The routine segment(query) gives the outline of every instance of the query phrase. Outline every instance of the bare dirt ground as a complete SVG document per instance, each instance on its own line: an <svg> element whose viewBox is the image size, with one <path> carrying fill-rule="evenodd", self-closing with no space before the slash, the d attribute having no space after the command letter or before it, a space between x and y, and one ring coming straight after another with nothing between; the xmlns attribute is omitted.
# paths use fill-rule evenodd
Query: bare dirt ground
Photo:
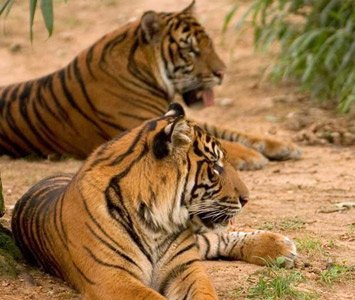
<svg viewBox="0 0 355 300"><path fill-rule="evenodd" d="M326 143L332 141L340 145L338 134L330 138L319 138L310 143L326 145L303 146L304 156L300 161L272 162L262 170L240 174L251 190L251 200L239 217L240 228L249 230L255 228L272 230L288 235L297 241L300 255L299 270L306 280L299 287L317 294L319 299L355 299L354 276L339 277L339 282L328 284L322 283L322 272L334 264L355 266L355 209L335 210L337 203L355 201L355 146L340 146ZM228 72L223 85L217 89L217 106L196 112L188 112L199 119L252 132L273 135L289 139L298 134L299 140L310 140L299 136L300 131L316 123L329 121L344 124L350 134L354 128L354 114L346 117L336 115L331 108L313 104L291 84L273 85L263 78L262 73L272 58L255 54L252 45L252 31L247 31L235 42L231 31L222 39L221 32L224 16L234 2L227 0L213 1L199 0L197 4L197 14L215 41L216 47L228 66ZM0 85L30 79L55 70L65 65L80 51L107 32L150 9L169 11L181 9L188 1L101 0L96 2L82 1L55 1L55 32L53 37L47 39L39 12L35 27L35 39L32 45L29 40L27 3L15 4L8 20L0 22ZM58 162L42 161L16 160L0 156L0 167L4 188L7 212L1 222L8 226L12 208L18 198L33 184L44 177L59 172L74 172L81 166L81 161L67 160ZM20 275L14 278L0 277L0 299L76 299L80 297L64 283L35 269L20 265ZM248 288L255 285L259 274L264 268L240 262L219 262L205 262L221 299L245 299L248 294ZM249 1L240 1L242 11Z"/></svg>

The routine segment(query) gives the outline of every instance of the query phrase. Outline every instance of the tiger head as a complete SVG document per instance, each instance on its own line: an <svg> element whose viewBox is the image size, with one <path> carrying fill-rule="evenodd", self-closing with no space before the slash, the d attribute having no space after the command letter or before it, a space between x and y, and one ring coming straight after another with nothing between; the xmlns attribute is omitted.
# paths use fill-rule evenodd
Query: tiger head
<svg viewBox="0 0 355 300"><path fill-rule="evenodd" d="M158 69L163 80L165 87L169 92L170 97L175 94L180 94L187 105L190 106L203 103L206 106L213 105L214 101L213 86L221 84L225 69L225 65L214 50L213 42L206 32L203 26L201 26L194 16L194 1L189 6L180 12L174 13L157 13L153 11L149 11L143 14L138 29L138 34L146 45L145 49L154 49L154 54L150 55L151 61L154 65L153 58L159 63Z"/></svg>
<svg viewBox="0 0 355 300"><path fill-rule="evenodd" d="M241 210L248 200L248 189L239 177L237 172L226 159L225 152L218 140L209 135L194 123L184 119L184 111L180 105L173 103L165 117L164 122L167 122L154 137L151 145L155 161L159 164L165 165L165 171L160 172L161 176L168 176L170 171L176 184L174 192L173 209L182 212L185 208L195 231L212 230L227 226ZM165 206L161 202L160 207ZM161 189L165 188L162 183Z"/></svg>
<svg viewBox="0 0 355 300"><path fill-rule="evenodd" d="M122 212L123 207L130 211L129 215L137 215L146 226L156 231L166 231L173 232L192 224L195 230L205 229L210 230L225 226L236 216L248 199L248 190L239 177L237 172L227 160L223 149L218 141L207 134L194 123L186 120L182 106L176 103L172 103L168 112L162 117L148 121L140 126L101 146L89 159L84 170L86 182L94 183L95 189L104 190L108 208L114 213L116 207ZM93 189L86 186L85 191Z"/></svg>

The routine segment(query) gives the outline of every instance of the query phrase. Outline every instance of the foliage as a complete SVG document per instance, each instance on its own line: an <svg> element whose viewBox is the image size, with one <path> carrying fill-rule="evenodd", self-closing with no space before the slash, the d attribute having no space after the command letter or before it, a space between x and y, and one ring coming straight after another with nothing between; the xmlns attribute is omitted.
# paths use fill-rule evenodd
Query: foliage
<svg viewBox="0 0 355 300"><path fill-rule="evenodd" d="M6 228L0 223L0 277L4 276L8 276L12 277L17 275L18 272L15 261L21 258L21 255L20 251L15 244L10 231ZM0 219L5 212L5 208L3 195L2 190L1 173L0 176Z"/></svg>
<svg viewBox="0 0 355 300"><path fill-rule="evenodd" d="M306 222L302 220L297 217L293 218L286 218L280 221L280 222L279 226L280 230L285 231L290 230L288 231L295 230L299 230L304 228L306 223Z"/></svg>
<svg viewBox="0 0 355 300"><path fill-rule="evenodd" d="M45 26L50 37L52 34L54 25L53 2L55 0L29 0L29 6L30 28L30 35L31 41L33 38L33 27L35 14L39 5L42 14ZM4 1L0 5L0 16L3 14L8 15L15 1L16 0L1 0ZM68 0L63 0L66 2Z"/></svg>
<svg viewBox="0 0 355 300"><path fill-rule="evenodd" d="M310 236L305 236L307 237L299 238L295 239L296 245L297 245L297 249L301 252L304 252L308 254L321 253L323 252L322 244L321 241L315 238Z"/></svg>
<svg viewBox="0 0 355 300"><path fill-rule="evenodd" d="M355 0L254 0L249 8L235 24L235 28L239 30L249 17L251 17L251 23L254 29L254 41L257 49L266 50L276 41L280 42L280 54L271 74L273 79L298 79L303 88L310 91L313 97L328 99L335 99L338 103L338 109L342 112L347 112L355 102ZM225 18L224 28L228 27L238 7L234 6Z"/></svg>
<svg viewBox="0 0 355 300"><path fill-rule="evenodd" d="M3 191L1 177L1 173L0 176L0 218L4 215L5 211L5 207L3 195Z"/></svg>
<svg viewBox="0 0 355 300"><path fill-rule="evenodd" d="M272 230L274 229L284 231L293 231L303 229L305 226L306 222L298 217L295 217L291 218L286 218L282 219L278 222L266 222L259 227L258 229L265 230Z"/></svg>
<svg viewBox="0 0 355 300"><path fill-rule="evenodd" d="M18 274L18 270L17 266L16 261L22 258L20 251L15 244L10 231L0 224L0 279L2 276L9 277L13 277Z"/></svg>
<svg viewBox="0 0 355 300"><path fill-rule="evenodd" d="M331 266L325 270L321 272L320 277L321 282L327 285L331 285L336 282L339 282L343 280L354 280L355 278L355 269L354 267L350 267L348 266L335 264Z"/></svg>
<svg viewBox="0 0 355 300"><path fill-rule="evenodd" d="M313 299L318 297L315 294L308 291L300 290L298 287L299 284L305 281L304 276L297 270L288 270L280 268L280 262L277 261L262 271L255 285L248 289L246 299Z"/></svg>

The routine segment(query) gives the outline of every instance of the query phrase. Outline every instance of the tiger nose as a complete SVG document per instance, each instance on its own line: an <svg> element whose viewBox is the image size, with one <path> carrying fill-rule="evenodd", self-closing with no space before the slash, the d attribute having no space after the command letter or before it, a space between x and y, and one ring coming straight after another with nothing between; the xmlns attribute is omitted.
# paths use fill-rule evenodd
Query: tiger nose
<svg viewBox="0 0 355 300"><path fill-rule="evenodd" d="M213 75L219 79L220 83L222 82L224 75L224 71L222 70L215 70L214 72L213 70Z"/></svg>
<svg viewBox="0 0 355 300"><path fill-rule="evenodd" d="M243 196L239 196L239 201L242 206L242 207L246 205L249 200L248 197Z"/></svg>

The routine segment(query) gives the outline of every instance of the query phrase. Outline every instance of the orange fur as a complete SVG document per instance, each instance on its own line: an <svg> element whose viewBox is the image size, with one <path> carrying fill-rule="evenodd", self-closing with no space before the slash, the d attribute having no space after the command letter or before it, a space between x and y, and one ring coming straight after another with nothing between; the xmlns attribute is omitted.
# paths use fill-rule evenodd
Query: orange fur
<svg viewBox="0 0 355 300"><path fill-rule="evenodd" d="M158 13L151 11L144 13L140 20L125 25L112 32L105 35L90 47L81 52L70 64L62 69L41 78L0 88L0 153L18 157L34 154L45 157L54 154L62 154L84 159L97 147L120 133L138 126L146 120L157 117L166 111L169 104L177 95L181 95L187 105L207 99L211 102L211 89L222 82L225 66L215 51L212 41L193 15L193 4L181 12L167 13ZM235 145L226 147L231 161L235 167L245 169L261 168L267 161L265 156L271 159L280 159L299 158L300 150L294 144L263 138L258 138L232 130L224 130L207 124L203 125L207 132L218 138L233 141ZM254 150L239 146L239 142Z"/></svg>
<svg viewBox="0 0 355 300"><path fill-rule="evenodd" d="M59 175L42 180L29 190L16 204L13 215L12 228L16 242L27 259L47 271L66 280L82 293L85 299L179 299L217 299L215 291L199 260L227 257L259 264L265 263L259 258L272 259L283 255L292 267L296 254L293 242L281 235L259 231L248 233L226 231L228 224L248 201L248 190L227 158L219 142L192 122L186 120L181 106L173 104L172 109L164 116L150 121L100 146L85 162L80 170L74 175Z"/></svg>
<svg viewBox="0 0 355 300"><path fill-rule="evenodd" d="M43 180L29 190L17 204L14 213L12 225L15 239L26 257L46 270L66 280L81 292L85 299L166 299L181 299L185 298L204 299L217 299L215 291L201 263L193 232L189 225L189 206L198 205L207 192L213 201L231 201L235 206L233 213L240 207L239 196L247 191L233 168L228 166L218 142L204 133L194 124L184 120L183 115L170 115L148 122L98 148L74 176L62 175ZM195 198L191 194L196 184L196 173L206 185L211 179L222 189L201 190ZM218 177L211 173L216 163L225 165L225 172Z"/></svg>

